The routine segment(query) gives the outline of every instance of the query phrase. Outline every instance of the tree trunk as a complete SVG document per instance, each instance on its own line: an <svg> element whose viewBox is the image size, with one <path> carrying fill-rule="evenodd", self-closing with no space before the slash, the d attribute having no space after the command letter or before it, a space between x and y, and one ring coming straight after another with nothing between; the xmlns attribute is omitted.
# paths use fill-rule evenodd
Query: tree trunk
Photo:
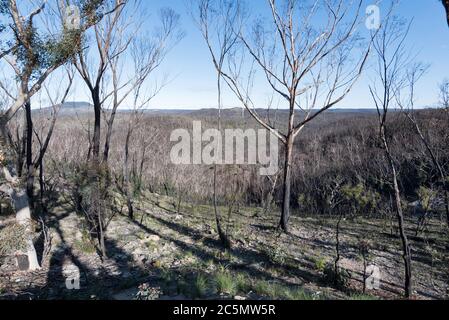
<svg viewBox="0 0 449 320"><path fill-rule="evenodd" d="M113 131L113 126L118 106L117 106L112 109L109 121L105 121L107 122L107 131L105 141L103 156L103 160L105 164L106 163L108 162L110 147L110 143Z"/></svg>
<svg viewBox="0 0 449 320"><path fill-rule="evenodd" d="M128 128L128 130L125 143L125 149L124 170L124 178L126 194L128 211L128 215L131 220L135 219L134 218L134 214L132 198L132 190L130 181L129 164L129 144L131 133L130 128Z"/></svg>
<svg viewBox="0 0 449 320"><path fill-rule="evenodd" d="M99 92L99 88L97 86L92 92L92 98L94 106L94 129L92 145L92 151L93 161L97 164L99 164L100 147L101 135L101 105Z"/></svg>
<svg viewBox="0 0 449 320"><path fill-rule="evenodd" d="M340 275L339 268L339 263L341 258L340 251L340 226L343 218L343 214L341 212L336 226L336 257L334 263L334 285L337 286L339 285L339 279Z"/></svg>
<svg viewBox="0 0 449 320"><path fill-rule="evenodd" d="M26 175L27 173L26 186L27 194L30 202L30 206L33 210L34 206L34 176L33 153L32 145L33 141L33 124L31 110L31 103L27 102L25 105L26 121L26 169L27 167Z"/></svg>
<svg viewBox="0 0 449 320"><path fill-rule="evenodd" d="M26 243L26 248L23 252L19 252L18 259L19 267L24 270L33 271L40 269L36 251L34 246L32 234L33 233L32 224L31 211L29 205L29 201L26 190L22 190L19 186L20 181L12 167L7 164L1 167L5 180L8 182L4 186L0 186L3 192L7 193L11 199L16 215L16 220L18 224L23 226L25 230L24 238ZM6 126L7 124L5 120L0 118L0 145L4 144L6 148L7 135L6 137L7 130ZM22 261L19 257L23 256L26 256L26 261Z"/></svg>
<svg viewBox="0 0 449 320"><path fill-rule="evenodd" d="M288 227L290 216L290 210L291 188L291 167L292 163L293 141L293 136L288 137L285 153L284 175L283 188L283 201L281 217L280 226L285 232L289 233L289 225Z"/></svg>
<svg viewBox="0 0 449 320"><path fill-rule="evenodd" d="M21 138L17 128L17 130L16 135L18 143L17 156L17 174L20 179L23 175L23 169L25 161L26 151L26 146L27 126L27 122L26 117L25 115L24 120L22 133L22 137Z"/></svg>
<svg viewBox="0 0 449 320"><path fill-rule="evenodd" d="M40 195L39 193L40 199L40 203L42 211L42 212L46 211L44 209L44 193L45 189L44 172L43 162L44 161L40 160L39 165L39 177Z"/></svg>
<svg viewBox="0 0 449 320"><path fill-rule="evenodd" d="M398 222L399 231L402 244L404 265L405 267L405 282L404 286L405 292L405 297L410 298L412 294L412 278L411 257L411 253L409 244L407 236L405 230L405 226L398 180L396 168L389 147L388 143L386 139L385 129L383 126L381 129L381 136L388 161L390 166L392 182L393 182L394 192L395 197L394 206L396 211Z"/></svg>
<svg viewBox="0 0 449 320"><path fill-rule="evenodd" d="M20 182L15 174L5 166L3 169L3 173L9 185L2 186L2 191L7 193L11 199L16 215L16 222L20 225L24 227L25 232L24 236L26 247L23 251L17 253L19 268L23 271L34 271L40 269L36 251L34 246L32 234L33 233L31 213L29 205L29 200L26 191L16 186ZM27 260L21 260L25 256Z"/></svg>
<svg viewBox="0 0 449 320"><path fill-rule="evenodd" d="M100 211L96 213L98 213L98 223L99 231L98 229L99 235L99 241L101 253L103 261L106 259L107 259L107 254L105 242L105 232L103 223L103 219Z"/></svg>
<svg viewBox="0 0 449 320"><path fill-rule="evenodd" d="M445 203L446 217L448 226L449 228L449 192L447 191L445 191Z"/></svg>

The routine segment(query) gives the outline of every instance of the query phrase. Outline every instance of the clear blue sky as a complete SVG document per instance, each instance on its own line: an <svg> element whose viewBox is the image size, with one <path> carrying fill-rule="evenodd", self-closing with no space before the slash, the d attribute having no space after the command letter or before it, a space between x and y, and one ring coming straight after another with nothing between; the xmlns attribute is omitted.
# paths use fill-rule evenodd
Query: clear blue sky
<svg viewBox="0 0 449 320"><path fill-rule="evenodd" d="M156 18L156 12L163 7L171 7L181 15L182 19L181 23L186 36L178 46L169 54L162 67L161 72L169 74L174 80L151 103L151 108L181 108L196 109L216 106L215 73L206 46L188 12L187 0L152 0L143 2L147 11L151 14L150 19ZM422 106L434 105L438 99L438 84L445 78L449 78L449 29L446 22L443 8L438 0L403 0L397 12L403 17L409 19L414 18L414 23L409 38L409 42L414 51L420 52L418 60L431 65L429 72L422 80L419 85L417 105ZM338 107L345 108L372 107L367 88L367 79L365 76L353 91ZM254 11L262 10L267 5L266 0L249 0L249 3ZM267 97L255 87L254 92L258 106L263 107ZM228 92L225 96L225 106L230 107L240 107L239 103Z"/></svg>

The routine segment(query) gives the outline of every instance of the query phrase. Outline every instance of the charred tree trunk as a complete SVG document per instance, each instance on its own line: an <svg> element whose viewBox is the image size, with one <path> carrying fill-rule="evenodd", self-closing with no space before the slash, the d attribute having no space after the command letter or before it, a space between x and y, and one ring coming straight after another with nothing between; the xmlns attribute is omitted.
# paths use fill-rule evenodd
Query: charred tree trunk
<svg viewBox="0 0 449 320"><path fill-rule="evenodd" d="M44 169L43 162L42 159L39 163L39 176L40 198L40 204L43 212L45 211L44 208L44 198L45 188L44 173Z"/></svg>
<svg viewBox="0 0 449 320"><path fill-rule="evenodd" d="M280 226L287 234L289 231L290 210L291 188L291 177L293 145L294 140L293 136L289 136L287 140L286 148L285 153L284 174L283 187L283 200Z"/></svg>
<svg viewBox="0 0 449 320"><path fill-rule="evenodd" d="M110 144L111 139L113 131L113 126L115 119L117 108L115 107L111 112L111 114L109 120L110 121L106 120L107 124L107 131L106 135L105 140L103 155L103 163L107 163L109 158Z"/></svg>
<svg viewBox="0 0 449 320"><path fill-rule="evenodd" d="M34 206L34 175L33 154L33 150L32 146L33 142L33 124L31 110L31 103L27 102L25 105L26 123L26 169L27 167L26 175L27 173L26 186L27 194L30 202L30 206L33 210Z"/></svg>
<svg viewBox="0 0 449 320"><path fill-rule="evenodd" d="M215 164L214 171L214 190L213 195L214 211L217 229L217 231L220 241L222 245L225 249L231 249L232 245L229 239L227 234L224 231L222 226L221 221L218 205L217 192L216 193L217 177L217 167Z"/></svg>
<svg viewBox="0 0 449 320"><path fill-rule="evenodd" d="M393 184L395 200L394 202L394 206L397 216L399 231L402 244L403 256L405 271L405 282L404 286L405 292L405 297L410 298L412 294L412 278L411 255L410 246L408 240L405 230L405 223L403 213L400 193L397 172L391 152L386 137L385 128L382 124L381 129L381 137L384 149L387 157L391 172L391 177Z"/></svg>
<svg viewBox="0 0 449 320"><path fill-rule="evenodd" d="M127 202L128 212L128 216L132 221L134 218L134 213L132 197L132 187L130 182L129 157L129 144L131 135L130 128L128 128L128 130L125 143L125 149L124 170L124 178Z"/></svg>
<svg viewBox="0 0 449 320"><path fill-rule="evenodd" d="M17 150L17 173L18 177L22 177L23 175L23 170L25 162L26 150L26 144L27 128L26 117L24 117L24 121L23 125L22 136L20 136L19 132L19 128L17 128L16 135L18 145Z"/></svg>
<svg viewBox="0 0 449 320"><path fill-rule="evenodd" d="M92 97L94 108L94 129L92 141L92 158L95 164L98 165L100 161L99 155L100 155L101 130L101 107L100 94L98 86L92 90Z"/></svg>
<svg viewBox="0 0 449 320"><path fill-rule="evenodd" d="M231 249L232 245L230 240L228 236L224 231L221 222L220 211L219 213L217 194L217 181L218 175L217 164L214 164L213 179L213 201L214 211L216 222L217 232L219 236L220 241L222 245L225 249ZM217 88L218 96L217 94L218 102L218 130L221 135L221 118L222 102L221 79L221 75L222 74L218 73L217 78Z"/></svg>

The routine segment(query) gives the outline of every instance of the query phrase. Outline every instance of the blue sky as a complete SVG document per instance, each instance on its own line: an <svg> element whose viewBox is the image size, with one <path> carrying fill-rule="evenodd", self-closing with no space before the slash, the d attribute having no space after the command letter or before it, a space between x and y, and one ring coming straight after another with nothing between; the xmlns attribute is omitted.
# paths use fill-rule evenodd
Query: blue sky
<svg viewBox="0 0 449 320"><path fill-rule="evenodd" d="M150 0L143 2L147 10L150 14L149 19L156 19L157 11L163 7L171 7L181 15L182 28L186 34L185 38L171 51L159 72L169 75L173 81L151 102L150 107L155 108L195 109L202 108L216 107L215 74L206 45L191 18L188 12L188 2L184 0ZM429 71L419 84L417 106L424 106L434 105L438 100L438 84L444 79L449 77L449 29L446 22L443 8L438 0L403 0L396 12L406 19L414 18L414 23L409 36L409 47L419 53L418 60L431 65ZM372 107L367 85L369 79L365 76L360 81L349 96L337 106L340 108L349 108ZM259 12L267 5L266 0L248 0L253 12ZM262 91L254 88L257 106L263 108L267 98ZM241 107L228 91L224 99L225 107ZM83 100L78 94L77 100Z"/></svg>

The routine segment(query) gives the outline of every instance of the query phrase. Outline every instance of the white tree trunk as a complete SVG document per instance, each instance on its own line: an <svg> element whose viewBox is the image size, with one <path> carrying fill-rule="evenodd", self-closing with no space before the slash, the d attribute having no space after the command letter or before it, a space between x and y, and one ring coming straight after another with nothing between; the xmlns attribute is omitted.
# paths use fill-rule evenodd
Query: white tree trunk
<svg viewBox="0 0 449 320"><path fill-rule="evenodd" d="M29 205L29 200L25 190L19 187L18 188L19 182L14 173L5 166L3 168L4 176L9 185L2 187L2 191L6 192L10 197L14 208L16 212L16 219L17 223L25 228L25 233L26 249L22 252L18 252L18 254L27 256L28 260L28 271L34 271L40 269L36 251L34 246L32 234L33 234L31 212Z"/></svg>

